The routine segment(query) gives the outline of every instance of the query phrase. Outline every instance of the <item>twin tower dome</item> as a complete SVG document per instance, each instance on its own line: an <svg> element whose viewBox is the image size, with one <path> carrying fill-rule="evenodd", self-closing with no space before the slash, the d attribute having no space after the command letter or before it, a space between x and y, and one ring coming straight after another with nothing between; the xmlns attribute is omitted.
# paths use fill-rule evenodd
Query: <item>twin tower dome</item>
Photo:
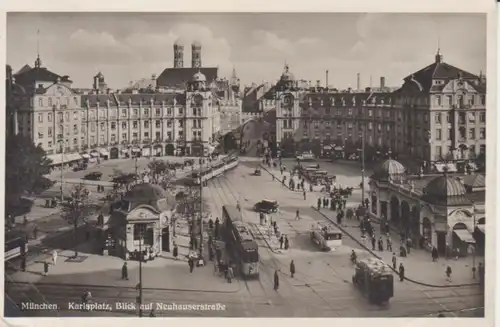
<svg viewBox="0 0 500 327"><path fill-rule="evenodd" d="M177 39L174 44L174 68L184 68L184 46L185 42L181 39ZM191 68L202 68L201 54L202 44L198 41L193 41L191 45L191 63L192 61Z"/></svg>

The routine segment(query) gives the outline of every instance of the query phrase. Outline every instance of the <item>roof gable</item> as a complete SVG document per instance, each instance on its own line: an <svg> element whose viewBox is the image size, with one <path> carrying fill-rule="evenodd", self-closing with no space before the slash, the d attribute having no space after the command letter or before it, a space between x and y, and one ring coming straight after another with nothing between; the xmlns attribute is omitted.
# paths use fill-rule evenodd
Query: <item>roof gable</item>
<svg viewBox="0 0 500 327"><path fill-rule="evenodd" d="M453 92L476 93L477 92L476 88L470 83L467 81L460 80L458 79L454 79L449 82L442 88L442 92L446 93Z"/></svg>
<svg viewBox="0 0 500 327"><path fill-rule="evenodd" d="M64 77L52 72L47 69L43 67L37 68L39 67L31 68L32 69L21 71L25 68L23 67L19 73L15 75L16 83L25 85L28 84L32 84L38 82L57 82L58 79L66 82L71 82L65 75Z"/></svg>
<svg viewBox="0 0 500 327"><path fill-rule="evenodd" d="M45 89L45 95L60 96L70 96L75 94L70 88L65 85L57 83L55 83Z"/></svg>

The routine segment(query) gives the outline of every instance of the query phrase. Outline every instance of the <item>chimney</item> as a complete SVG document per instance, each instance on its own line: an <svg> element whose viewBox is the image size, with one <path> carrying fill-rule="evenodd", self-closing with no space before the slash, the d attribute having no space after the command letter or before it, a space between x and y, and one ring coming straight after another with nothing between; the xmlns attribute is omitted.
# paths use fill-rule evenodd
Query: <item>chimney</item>
<svg viewBox="0 0 500 327"><path fill-rule="evenodd" d="M357 73L357 91L360 91L361 89L360 73Z"/></svg>
<svg viewBox="0 0 500 327"><path fill-rule="evenodd" d="M385 88L385 77L380 77L380 87L381 89Z"/></svg>
<svg viewBox="0 0 500 327"><path fill-rule="evenodd" d="M327 89L329 85L328 82L329 82L328 78L329 76L328 77L329 73L329 72L330 71L326 70L326 79L325 84L326 82L325 86Z"/></svg>

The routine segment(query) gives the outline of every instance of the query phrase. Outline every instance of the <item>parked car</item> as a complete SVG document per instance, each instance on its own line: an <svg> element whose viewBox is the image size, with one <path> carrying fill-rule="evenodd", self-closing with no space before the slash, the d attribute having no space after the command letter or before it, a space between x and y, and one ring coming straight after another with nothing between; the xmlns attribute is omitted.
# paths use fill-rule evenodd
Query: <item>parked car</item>
<svg viewBox="0 0 500 327"><path fill-rule="evenodd" d="M279 206L278 205L277 201L273 200L262 200L254 205L254 209L256 212L260 212L268 214L277 212Z"/></svg>
<svg viewBox="0 0 500 327"><path fill-rule="evenodd" d="M87 180L92 180L97 181L101 180L102 174L101 172L92 172L84 176L84 179Z"/></svg>

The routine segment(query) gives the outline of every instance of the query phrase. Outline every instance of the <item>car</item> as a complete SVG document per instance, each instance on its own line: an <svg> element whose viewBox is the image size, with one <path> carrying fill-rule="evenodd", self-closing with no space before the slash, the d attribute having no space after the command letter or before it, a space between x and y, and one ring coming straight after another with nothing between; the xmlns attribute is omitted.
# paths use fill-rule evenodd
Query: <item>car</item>
<svg viewBox="0 0 500 327"><path fill-rule="evenodd" d="M101 180L102 174L101 172L92 172L84 176L84 179L87 180L92 180L97 181Z"/></svg>
<svg viewBox="0 0 500 327"><path fill-rule="evenodd" d="M254 211L268 214L277 212L279 207L277 201L273 200L262 200L254 205Z"/></svg>

